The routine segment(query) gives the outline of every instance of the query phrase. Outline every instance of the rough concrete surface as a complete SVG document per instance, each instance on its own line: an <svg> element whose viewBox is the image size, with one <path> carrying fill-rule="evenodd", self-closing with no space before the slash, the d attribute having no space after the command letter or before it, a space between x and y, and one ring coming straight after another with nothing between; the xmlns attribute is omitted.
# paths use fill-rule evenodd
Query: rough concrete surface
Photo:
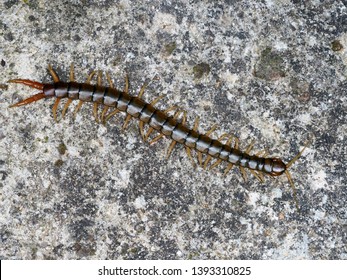
<svg viewBox="0 0 347 280"><path fill-rule="evenodd" d="M0 0L0 259L347 259L346 118L347 10L344 1L257 0L237 1L155 1L38 1ZM163 139L153 146L143 142L138 131L138 122L133 120L126 131L122 130L124 115L118 114L104 126L94 121L91 104L84 105L74 120L71 106L65 119L55 123L52 116L53 100L42 100L24 107L7 108L11 104L38 92L24 86L6 83L9 79L20 78L51 82L47 69L48 62L53 65L62 79L67 80L69 67L74 61L77 81L85 81L87 74L95 69L109 72L118 88L123 88L125 73L129 74L131 94L137 94L144 81L150 82L144 97L148 102L162 94L166 96L158 104L159 109L177 105L188 111L188 122L191 127L196 116L200 117L200 132L206 132L215 122L219 125L213 136L228 132L238 136L243 151L255 139L253 153L267 148L272 156L278 156L287 162L303 148L307 139L312 140L303 155L290 169L296 187L300 211L296 209L292 191L286 177L266 178L265 183L259 182L249 171L246 183L236 167L223 177L224 164L210 171L193 168L182 146L177 146L168 161L165 156L169 141ZM58 108L60 117L63 105L63 100Z"/></svg>

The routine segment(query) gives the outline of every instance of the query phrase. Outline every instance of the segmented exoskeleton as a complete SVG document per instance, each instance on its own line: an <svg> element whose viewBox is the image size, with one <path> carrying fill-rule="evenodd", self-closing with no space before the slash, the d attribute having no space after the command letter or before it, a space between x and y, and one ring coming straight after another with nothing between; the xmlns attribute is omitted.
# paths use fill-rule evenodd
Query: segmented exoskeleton
<svg viewBox="0 0 347 280"><path fill-rule="evenodd" d="M85 83L75 83L73 65L70 70L70 82L62 82L49 64L49 70L54 82L50 84L45 84L30 80L20 79L13 79L8 82L23 84L42 91L9 107L15 107L22 106L46 98L56 98L52 111L55 120L57 120L57 107L62 98L68 98L62 111L62 117L64 117L67 109L74 99L79 101L74 113L78 112L84 102L94 102L93 114L98 122L98 106L103 104L103 109L100 115L100 120L104 123L118 112L126 112L126 117L123 128L127 126L130 119L135 118L139 120L140 133L145 141L153 143L165 136L172 140L167 153L168 158L177 142L184 145L188 156L195 165L192 155L192 150L197 151L199 164L204 168L213 168L223 162L227 162L228 164L224 173L228 173L234 165L239 167L244 178L246 179L245 168L249 169L253 175L261 181L265 180L262 175L278 176L285 173L293 190L295 199L296 195L294 184L288 169L302 154L306 146L291 160L286 164L279 158L266 157L267 152L260 152L254 155L249 154L252 148L252 143L243 153L238 146L239 140L232 135L224 134L217 139L209 137L216 128L212 127L206 134L198 133L198 118L191 130L186 124L186 112L181 110L174 106L164 110L156 109L155 104L162 98L159 97L149 104L142 99L145 89L145 84L141 89L137 97L128 93L129 84L127 76L124 90L122 91L114 87L110 77L106 75L110 86L103 86L101 80L101 73L99 72L96 85L89 84L96 72L92 72ZM149 136L155 130L160 133L149 141ZM144 127L145 123L150 126L145 134ZM213 158L217 160L212 164L208 165ZM173 116L168 114L175 110ZM227 138L225 145L221 142ZM107 113L110 109L114 109L111 113ZM202 154L206 155L204 159Z"/></svg>

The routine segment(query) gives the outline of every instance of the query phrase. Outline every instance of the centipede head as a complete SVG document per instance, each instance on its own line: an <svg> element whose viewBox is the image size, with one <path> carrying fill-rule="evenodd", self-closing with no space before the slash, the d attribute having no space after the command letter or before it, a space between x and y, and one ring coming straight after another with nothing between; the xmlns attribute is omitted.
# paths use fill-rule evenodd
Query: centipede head
<svg viewBox="0 0 347 280"><path fill-rule="evenodd" d="M10 83L14 83L23 84L32 88L34 88L42 91L34 95L15 104L13 104L9 106L10 108L15 107L23 106L37 101L46 97L43 91L44 87L44 84L35 81L24 79L15 79L7 81Z"/></svg>

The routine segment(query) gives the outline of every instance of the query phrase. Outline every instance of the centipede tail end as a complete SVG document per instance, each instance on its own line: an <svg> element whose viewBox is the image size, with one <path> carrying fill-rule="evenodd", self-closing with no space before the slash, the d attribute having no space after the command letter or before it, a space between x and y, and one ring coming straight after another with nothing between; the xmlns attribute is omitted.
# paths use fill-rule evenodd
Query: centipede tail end
<svg viewBox="0 0 347 280"><path fill-rule="evenodd" d="M9 83L14 83L23 84L32 88L38 89L39 90L43 90L44 86L44 84L40 83L39 82L26 79L12 79L7 82Z"/></svg>
<svg viewBox="0 0 347 280"><path fill-rule="evenodd" d="M22 106L24 106L31 103L35 102L41 99L46 98L45 94L42 92L40 93L39 93L30 97L19 102L11 105L8 107L10 108Z"/></svg>
<svg viewBox="0 0 347 280"><path fill-rule="evenodd" d="M44 88L44 84L35 81L24 79L13 79L8 81L8 82L11 83L23 84L32 88L33 88L44 91L43 90ZM10 105L9 108L23 106L37 101L46 97L44 93L42 92L41 92L34 95L15 104Z"/></svg>

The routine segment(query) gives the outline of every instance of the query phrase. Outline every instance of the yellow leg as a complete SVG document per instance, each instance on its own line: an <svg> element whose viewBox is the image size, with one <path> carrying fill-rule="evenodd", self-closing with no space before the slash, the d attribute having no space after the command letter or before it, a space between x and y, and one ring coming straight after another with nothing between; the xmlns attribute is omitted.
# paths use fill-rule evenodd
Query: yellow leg
<svg viewBox="0 0 347 280"><path fill-rule="evenodd" d="M71 63L70 68L70 77L69 77L71 82L74 82L75 81L74 74L74 65L75 64Z"/></svg>
<svg viewBox="0 0 347 280"><path fill-rule="evenodd" d="M142 99L144 92L148 84L146 83L145 82L142 86L138 95L139 98ZM128 84L127 82L126 85ZM127 92L126 90L125 92Z"/></svg>
<svg viewBox="0 0 347 280"><path fill-rule="evenodd" d="M106 72L106 77L110 88L113 88L114 86L111 78L109 74L109 73Z"/></svg>
<svg viewBox="0 0 347 280"><path fill-rule="evenodd" d="M145 136L145 141L147 141L150 135L154 130L154 128L150 127L149 126L149 130L148 128L146 135Z"/></svg>
<svg viewBox="0 0 347 280"><path fill-rule="evenodd" d="M158 135L149 142L150 146L151 145L155 143L159 140L165 136L166 135L160 134Z"/></svg>
<svg viewBox="0 0 347 280"><path fill-rule="evenodd" d="M55 83L60 81L59 77L50 64L48 65L48 69L53 79L53 80Z"/></svg>
<svg viewBox="0 0 347 280"><path fill-rule="evenodd" d="M242 176L245 182L247 182L247 175L244 167L240 166L239 167L242 174Z"/></svg>
<svg viewBox="0 0 347 280"><path fill-rule="evenodd" d="M235 149L239 149L239 139L236 137L234 137L235 141L234 149L235 147Z"/></svg>
<svg viewBox="0 0 347 280"><path fill-rule="evenodd" d="M96 71L92 71L88 76L86 82L87 84L91 84L90 83L92 79L96 73Z"/></svg>
<svg viewBox="0 0 347 280"><path fill-rule="evenodd" d="M146 140L144 132L144 124L146 124L142 121L139 121L139 124L140 134L142 137L143 141L147 142L146 141Z"/></svg>
<svg viewBox="0 0 347 280"><path fill-rule="evenodd" d="M223 160L222 159L218 159L217 161L210 166L209 170L211 170L220 164Z"/></svg>
<svg viewBox="0 0 347 280"><path fill-rule="evenodd" d="M95 121L98 123L99 122L98 117L98 106L99 104L98 103L94 103L93 106L93 114L95 118Z"/></svg>
<svg viewBox="0 0 347 280"><path fill-rule="evenodd" d="M248 146L245 151L245 153L249 154L253 147L255 143L255 140L253 140Z"/></svg>
<svg viewBox="0 0 347 280"><path fill-rule="evenodd" d="M155 104L163 98L166 96L162 95L160 96L159 96L153 100L150 104L153 106L155 106Z"/></svg>
<svg viewBox="0 0 347 280"><path fill-rule="evenodd" d="M106 116L105 121L105 123L113 116L120 112L118 109L115 109L115 110L110 113L110 114Z"/></svg>
<svg viewBox="0 0 347 280"><path fill-rule="evenodd" d="M126 74L125 77L125 84L124 91L127 95L128 93L129 85L129 81L128 74ZM143 90L144 92L144 89Z"/></svg>
<svg viewBox="0 0 347 280"><path fill-rule="evenodd" d="M261 173L257 173L255 170L249 169L252 174L261 182L264 182L264 179Z"/></svg>
<svg viewBox="0 0 347 280"><path fill-rule="evenodd" d="M212 157L211 155L207 155L206 159L205 160L203 165L203 169L206 169L209 162L211 161Z"/></svg>
<svg viewBox="0 0 347 280"><path fill-rule="evenodd" d="M168 149L166 158L168 159L170 156L173 150L173 149L175 146L177 142L173 140L170 145Z"/></svg>
<svg viewBox="0 0 347 280"><path fill-rule="evenodd" d="M65 116L65 114L69 106L72 102L73 100L72 99L68 99L67 102L66 102L64 107L62 111L62 118L66 117Z"/></svg>
<svg viewBox="0 0 347 280"><path fill-rule="evenodd" d="M132 118L132 117L129 113L126 117L123 125L122 128L123 129L125 130L127 127L129 123Z"/></svg>
<svg viewBox="0 0 347 280"><path fill-rule="evenodd" d="M194 169L196 168L196 165L193 158L191 154L191 148L187 147L185 147L186 152L188 156L188 157L191 161Z"/></svg>
<svg viewBox="0 0 347 280"><path fill-rule="evenodd" d="M52 109L53 115L55 121L58 122L57 119L57 111L58 105L61 99L62 98L56 98L55 102Z"/></svg>
<svg viewBox="0 0 347 280"><path fill-rule="evenodd" d="M105 105L102 111L101 116L100 118L102 123L103 123L105 126L106 122L105 116L107 112L110 107Z"/></svg>
<svg viewBox="0 0 347 280"><path fill-rule="evenodd" d="M265 157L264 158L268 156L269 152L268 151L264 149L265 150L262 150L256 153L255 156L261 157Z"/></svg>
<svg viewBox="0 0 347 280"><path fill-rule="evenodd" d="M76 107L74 111L74 117L75 119L78 112L82 106L84 102L80 100Z"/></svg>
<svg viewBox="0 0 347 280"><path fill-rule="evenodd" d="M97 81L97 85L100 86L102 86L102 72L100 71L98 71Z"/></svg>
<svg viewBox="0 0 347 280"><path fill-rule="evenodd" d="M234 165L235 164L230 163L226 166L228 167L226 168L223 175L226 176L229 171L231 170Z"/></svg>
<svg viewBox="0 0 347 280"><path fill-rule="evenodd" d="M214 124L209 131L204 134L207 136L209 136L217 129L218 125L216 124Z"/></svg>
<svg viewBox="0 0 347 280"><path fill-rule="evenodd" d="M297 193L295 188L293 180L291 176L291 175L287 169L285 172L285 173L287 177L293 192L293 196L295 201L297 210L299 211L299 205L297 197Z"/></svg>

